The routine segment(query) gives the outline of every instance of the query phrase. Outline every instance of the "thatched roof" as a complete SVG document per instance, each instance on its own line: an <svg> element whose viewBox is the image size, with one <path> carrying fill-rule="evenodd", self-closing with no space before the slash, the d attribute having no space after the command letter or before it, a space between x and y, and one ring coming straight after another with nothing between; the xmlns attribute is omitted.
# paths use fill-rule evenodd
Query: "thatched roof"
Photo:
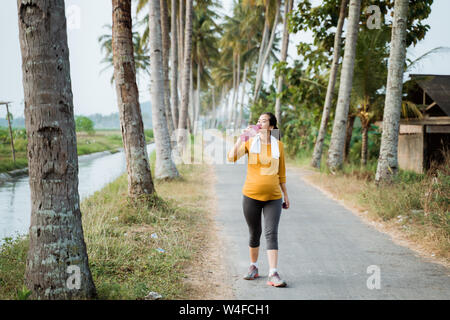
<svg viewBox="0 0 450 320"><path fill-rule="evenodd" d="M433 99L440 108L444 111L447 116L450 116L450 75L437 75L415 74L411 74L410 77L413 80L426 92L429 97Z"/></svg>

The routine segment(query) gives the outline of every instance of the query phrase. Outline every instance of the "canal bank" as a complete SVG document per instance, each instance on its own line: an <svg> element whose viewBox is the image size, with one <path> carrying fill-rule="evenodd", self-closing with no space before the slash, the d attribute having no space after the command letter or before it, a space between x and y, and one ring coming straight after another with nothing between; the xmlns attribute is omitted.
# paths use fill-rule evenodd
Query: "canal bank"
<svg viewBox="0 0 450 320"><path fill-rule="evenodd" d="M27 233L30 222L31 203L29 185L27 173L20 172L10 176L0 184L0 243L3 238ZM113 153L106 151L85 155L79 156L78 159L79 175L78 173L80 201L89 196L117 178L126 170L126 161L123 148L118 152ZM155 147L154 143L147 145L147 153L151 154Z"/></svg>

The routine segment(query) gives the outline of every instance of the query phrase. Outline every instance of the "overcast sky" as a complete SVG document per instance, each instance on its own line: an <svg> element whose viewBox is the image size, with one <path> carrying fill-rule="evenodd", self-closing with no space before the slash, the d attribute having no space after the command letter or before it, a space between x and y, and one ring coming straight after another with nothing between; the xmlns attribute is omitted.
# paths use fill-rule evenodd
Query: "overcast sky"
<svg viewBox="0 0 450 320"><path fill-rule="evenodd" d="M117 111L115 89L110 83L112 68L100 73L105 66L100 63L102 57L97 39L106 32L103 25L112 23L111 0L66 0L66 13L72 12L70 21L68 21L68 36L70 56L71 75L75 114L89 115L94 113L109 114ZM2 9L0 13L0 101L12 101L11 112L17 117L23 115L23 96L21 58L18 33L17 12L17 0L7 0L2 2ZM430 17L426 21L431 27L424 40L415 47L408 50L408 57L412 58L417 57L431 49L440 46L450 47L450 23L448 16L450 9L450 0L434 0ZM450 74L450 55L442 53L432 56L418 66L412 73L443 74ZM298 58L295 46L300 40L309 41L311 36L299 33L291 36L289 50L288 63ZM149 100L148 79L139 79L140 98L141 102ZM224 13L231 14L231 0L222 1ZM6 112L3 107L0 111L0 117L4 119ZM79 21L76 13L79 9Z"/></svg>

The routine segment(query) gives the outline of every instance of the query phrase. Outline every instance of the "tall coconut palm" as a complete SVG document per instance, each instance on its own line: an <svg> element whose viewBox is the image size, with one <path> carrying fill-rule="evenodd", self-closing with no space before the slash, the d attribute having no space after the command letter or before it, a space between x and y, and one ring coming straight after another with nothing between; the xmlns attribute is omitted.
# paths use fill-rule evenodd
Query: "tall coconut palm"
<svg viewBox="0 0 450 320"><path fill-rule="evenodd" d="M161 16L162 47L163 71L164 83L166 90L164 91L165 107L165 111L167 123L169 134L171 137L175 127L173 123L171 107L170 100L170 96L169 69L170 45L169 26L168 5L167 0L160 0Z"/></svg>
<svg viewBox="0 0 450 320"><path fill-rule="evenodd" d="M377 115L381 115L382 105L378 91L382 89L386 82L387 68L387 60L389 53L388 43L389 41L389 28L384 27L380 29L369 30L365 28L361 31L358 38L355 62L355 69L353 81L352 98L352 104L357 108L356 114L361 121L362 146L361 149L361 165L366 165L368 154L368 133L370 125L373 122Z"/></svg>
<svg viewBox="0 0 450 320"><path fill-rule="evenodd" d="M149 12L150 42L150 54L151 80L150 87L152 110L152 119L156 148L155 175L157 179L171 179L180 175L172 159L171 152L170 138L167 123L165 111L165 91L162 61L162 53L161 16L160 1L150 1Z"/></svg>
<svg viewBox="0 0 450 320"><path fill-rule="evenodd" d="M260 38L258 33L264 26L262 11L258 6L253 11L253 7L243 5L239 2L236 2L233 8L233 15L225 18L223 26L224 33L220 41L221 58L219 61L221 68L222 75L229 74L229 87L232 91L231 102L228 115L227 127L233 122L235 128L240 126L242 119L244 91L249 77L252 73L251 67L257 62L258 56L258 49L261 45L256 39ZM241 101L238 105L238 93L240 85L242 88ZM271 58L274 54L273 45L270 54ZM241 65L244 65L243 77L241 76L242 70ZM239 111L236 109L239 104Z"/></svg>
<svg viewBox="0 0 450 320"><path fill-rule="evenodd" d="M148 156L146 146L144 130L139 100L139 92L137 88L132 36L131 0L112 0L113 21L112 34L112 45L114 68L114 74L120 119L120 123L124 148L127 163L128 183L128 192L129 196L134 198L144 194L151 194L155 191L150 169Z"/></svg>
<svg viewBox="0 0 450 320"><path fill-rule="evenodd" d="M219 112L217 121L222 127L226 127L227 123L227 116L226 112L227 102L227 97L229 93L229 89L231 88L232 84L232 69L226 64L219 62L216 66L212 68L212 74L213 82L216 87L222 88L220 92L219 107L220 112Z"/></svg>
<svg viewBox="0 0 450 320"><path fill-rule="evenodd" d="M242 6L249 8L255 13L259 13L259 9L263 7L264 25L260 30L262 30L261 42L258 44L259 50L256 69L256 76L253 89L253 104L257 101L259 96L260 90L262 84L263 72L267 62L272 54L272 47L276 41L275 36L276 25L278 24L278 20L281 2L278 0L242 0ZM252 119L252 113L250 109L250 119ZM257 25L255 22L255 30ZM272 27L272 32L269 31Z"/></svg>
<svg viewBox="0 0 450 320"><path fill-rule="evenodd" d="M167 0L160 0L161 18L161 22L162 44L163 76L166 88L170 88L169 77L169 63L170 49L171 45L169 33L170 32L169 25L168 5ZM170 90L166 90L164 93L165 105L165 109L164 111L167 122L167 125L170 136L175 128L172 117L172 113L170 97ZM142 36L142 45L146 45L148 42L150 33L149 22L149 16L147 13L139 23L145 25L145 29ZM148 4L149 4L149 0L137 0L136 13L138 14L146 9Z"/></svg>
<svg viewBox="0 0 450 320"><path fill-rule="evenodd" d="M350 0L348 26L344 55L342 66L338 100L333 128L327 162L329 168L333 171L342 166L345 143L346 125L348 114L354 69L356 47L358 35L361 0Z"/></svg>
<svg viewBox="0 0 450 320"><path fill-rule="evenodd" d="M133 48L135 65L137 77L141 74L149 75L149 66L150 64L148 52L148 47L143 39L139 33L136 31L132 33ZM103 72L110 68L114 67L113 59L112 36L112 25L104 25L103 27L107 29L109 32L98 37L98 42L101 48L101 53L103 53L104 57L100 62L106 66L100 71ZM110 81L112 85L114 81L114 74L113 74Z"/></svg>
<svg viewBox="0 0 450 320"><path fill-rule="evenodd" d="M96 292L89 266L83 232L78 189L78 159L70 73L69 52L67 41L65 10L64 0L45 0L25 1L17 0L20 46L21 46L26 128L28 143L27 150L31 199L31 222L29 230L29 247L26 265L25 281L34 299L87 299L95 297ZM74 277L72 283L71 272Z"/></svg>
<svg viewBox="0 0 450 320"><path fill-rule="evenodd" d="M254 101L255 103L258 99L262 82L263 74L264 69L275 39L276 29L279 19L279 13L281 4L281 0L277 0L276 5L274 21L272 27L272 31L267 45L264 49L264 53L263 54L257 71L255 84L254 95Z"/></svg>
<svg viewBox="0 0 450 320"><path fill-rule="evenodd" d="M240 37L243 48L241 49L242 53L242 58L244 65L244 71L242 79L242 85L241 100L239 106L239 113L237 123L239 129L242 125L243 118L244 98L246 91L247 80L251 77L251 65L257 62L257 52L260 45L257 41L257 36L259 29L259 25L262 22L259 15L258 10L252 10L248 7L241 5L236 7L234 15L238 21L239 19L240 33L239 37ZM272 48L271 56L274 56L274 48Z"/></svg>
<svg viewBox="0 0 450 320"><path fill-rule="evenodd" d="M204 1L206 0L196 2L193 18L192 51L193 67L194 67L193 74L195 77L196 89L195 87L196 98L193 104L194 108L193 120L195 125L198 120L201 112L200 107L201 106L200 99L201 87L206 88L211 80L211 78L209 70L216 64L219 57L218 46L218 39L221 33L221 28L216 24L215 20L219 17L214 9L218 7L217 3L213 1ZM196 126L193 132L196 132Z"/></svg>
<svg viewBox="0 0 450 320"><path fill-rule="evenodd" d="M184 70L183 71L184 63L184 54L185 32L186 20L185 22L186 14L186 0L179 0L178 27L178 50L179 72L179 77L181 81L178 81L180 96L181 94L180 101L180 110L181 108L182 90L183 83L182 79ZM180 118L177 126L179 129ZM181 110L178 111L181 112Z"/></svg>
<svg viewBox="0 0 450 320"><path fill-rule="evenodd" d="M286 62L289 40L289 34L288 21L289 13L291 12L293 4L293 0L285 0L285 8L283 26L283 36L282 43L281 58L281 62ZM281 97L277 96L276 100L275 109L275 114L280 127L281 123ZM283 77L281 74L278 79L277 88L277 93L281 93L283 82Z"/></svg>
<svg viewBox="0 0 450 320"><path fill-rule="evenodd" d="M177 12L177 0L171 0L171 42L170 59L171 63L170 76L170 95L172 115L174 124L174 129L178 128L179 115L178 104L178 74L178 35Z"/></svg>
<svg viewBox="0 0 450 320"><path fill-rule="evenodd" d="M388 75L386 87L386 96L383 119L382 136L377 169L375 179L377 183L382 182L390 182L398 171L398 160L397 156L398 142L398 136L402 99L403 76L406 53L406 32L408 13L408 0L395 0L393 25L391 39L391 48L388 66Z"/></svg>
<svg viewBox="0 0 450 320"><path fill-rule="evenodd" d="M247 79L248 67L248 62L245 62L244 66L244 70L242 84L241 96L239 106L239 111L238 116L235 127L239 129L242 127L243 113L244 95L245 97Z"/></svg>
<svg viewBox="0 0 450 320"><path fill-rule="evenodd" d="M333 55L333 59L330 71L328 86L326 95L320 127L318 135L315 144L313 155L310 165L319 169L323 150L323 144L326 134L329 117L334 93L338 70L340 55L341 47L342 31L345 18L346 11L348 0L342 0L341 3L339 18L335 35Z"/></svg>
<svg viewBox="0 0 450 320"><path fill-rule="evenodd" d="M193 19L192 14L193 0L186 0L185 32L184 37L184 49L182 69L182 78L181 103L178 129L186 129L187 127L190 86L191 63L192 41L192 29ZM185 139L187 138L184 133L180 130L178 135L177 142L179 148L183 148L187 141Z"/></svg>
<svg viewBox="0 0 450 320"><path fill-rule="evenodd" d="M233 93L229 107L228 117L226 126L229 127L233 120L233 112L235 105L236 92L237 82L237 56L240 51L240 44L241 40L239 23L240 24L238 17L232 17L226 16L224 24L224 33L219 43L222 50L221 55L221 60L218 62L224 66L231 66L231 70L232 78L231 86ZM236 5L234 8L234 14L235 12L237 7Z"/></svg>

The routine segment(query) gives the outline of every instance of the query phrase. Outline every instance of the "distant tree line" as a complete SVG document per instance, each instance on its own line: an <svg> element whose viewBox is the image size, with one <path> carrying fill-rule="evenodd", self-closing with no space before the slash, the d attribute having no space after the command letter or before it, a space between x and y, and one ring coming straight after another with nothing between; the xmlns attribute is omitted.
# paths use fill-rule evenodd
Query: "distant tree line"
<svg viewBox="0 0 450 320"><path fill-rule="evenodd" d="M94 125L93 129L120 129L120 124L119 113L115 112L108 115L104 115L97 113L91 115L85 116L93 121ZM150 102L144 102L141 107L142 109L142 118L144 127L148 129L152 128L152 118L151 111ZM25 117L16 117L11 121L14 128L25 128ZM0 118L0 127L8 127L8 123L6 118Z"/></svg>

